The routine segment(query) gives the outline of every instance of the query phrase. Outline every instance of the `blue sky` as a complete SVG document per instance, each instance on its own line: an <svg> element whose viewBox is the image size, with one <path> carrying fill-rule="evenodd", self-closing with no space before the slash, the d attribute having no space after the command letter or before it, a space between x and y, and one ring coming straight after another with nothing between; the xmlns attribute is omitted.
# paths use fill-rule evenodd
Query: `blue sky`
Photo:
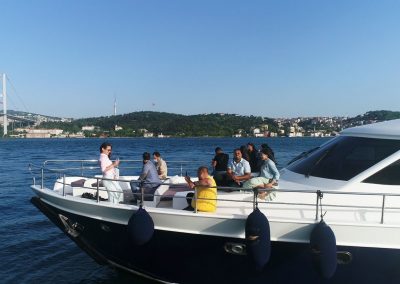
<svg viewBox="0 0 400 284"><path fill-rule="evenodd" d="M116 1L86 0L77 1L49 0L22 1L0 0L0 72L7 73L13 86L8 86L9 108L43 114L75 118L112 115L115 95L118 114L146 110L188 114L211 113L219 112L274 117L357 115L370 110L400 110L400 1L299 0L251 1L166 0Z"/></svg>

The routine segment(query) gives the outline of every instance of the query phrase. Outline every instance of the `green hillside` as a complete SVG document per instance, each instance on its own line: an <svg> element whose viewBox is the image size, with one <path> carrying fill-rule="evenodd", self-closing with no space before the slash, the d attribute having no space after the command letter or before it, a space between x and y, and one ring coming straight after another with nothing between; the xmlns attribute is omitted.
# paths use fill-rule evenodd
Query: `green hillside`
<svg viewBox="0 0 400 284"><path fill-rule="evenodd" d="M315 132L321 131L330 135L334 135L343 129L350 127L382 121L400 118L400 111L392 111L380 110L378 111L370 111L364 114L349 118L347 117L305 117L299 118L273 119L257 116L247 116L232 114L209 114L187 115L159 112L143 111L114 116L85 118L81 119L70 119L51 117L47 117L35 114L19 112L9 112L12 114L27 117L41 121L43 117L47 118L47 122L43 122L37 125L36 128L56 128L64 130L64 133L76 133L81 132L83 126L94 126L94 131L84 131L85 136L90 137L106 136L117 137L143 137L145 132L151 132L155 136L162 134L166 136L181 137L201 137L205 136L220 137L229 137L240 132L242 136L253 136L253 128L259 128L262 132L266 130L273 132L278 133L278 136L286 136L293 128L297 132L301 131L304 136L311 136ZM2 127L0 130L0 136L2 136ZM118 131L115 130L118 125Z"/></svg>
<svg viewBox="0 0 400 284"><path fill-rule="evenodd" d="M41 128L59 128L71 132L76 132L86 125L92 125L98 127L98 132L108 132L110 136L143 136L143 129L158 134L186 137L199 136L232 136L238 129L242 129L246 133L250 133L252 127L258 127L262 125L268 124L270 129L276 129L276 124L272 119L264 118L257 116L242 116L231 114L212 114L184 115L161 112L156 112L145 111L141 112L135 112L122 115L103 117L79 119L73 121L69 123L53 122L47 122L40 125ZM122 130L114 131L115 124L123 128Z"/></svg>
<svg viewBox="0 0 400 284"><path fill-rule="evenodd" d="M377 111L370 111L362 115L359 115L355 117L350 119L350 121L368 120L371 121L383 121L395 119L399 119L400 117L400 112L398 111L394 111L381 110Z"/></svg>

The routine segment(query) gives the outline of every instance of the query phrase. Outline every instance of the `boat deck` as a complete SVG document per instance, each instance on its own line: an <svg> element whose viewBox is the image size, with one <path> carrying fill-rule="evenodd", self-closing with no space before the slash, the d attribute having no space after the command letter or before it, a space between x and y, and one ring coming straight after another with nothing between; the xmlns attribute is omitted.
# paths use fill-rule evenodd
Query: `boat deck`
<svg viewBox="0 0 400 284"><path fill-rule="evenodd" d="M326 212L324 219L332 222L354 224L382 224L400 226L400 196L386 196L383 203L380 195L357 195L357 198L351 198L348 194L344 195L326 192L322 200L317 202L317 196L315 192L287 192L280 188L276 193L276 198L270 201L257 198L258 207L272 220L282 221L293 220L308 222L313 222L321 216L321 202L322 204L322 212ZM186 196L189 192L193 192L186 184L183 177L174 177L173 183L168 179L155 193L154 201L144 201L144 207L153 210L162 209L182 210L189 205ZM246 217L253 211L254 192L241 190L232 192L227 192L223 190L217 190L217 211L213 213L197 212L206 215ZM87 193L91 193L94 200L97 193L97 180L78 177L68 177L64 180L59 178L52 189L62 195L82 198ZM120 184L124 194L124 201L120 204L127 205L139 205L133 201L133 196L128 180L134 180L138 177L130 176L120 177ZM108 203L107 198L107 192L103 186L99 186L100 201L103 205Z"/></svg>

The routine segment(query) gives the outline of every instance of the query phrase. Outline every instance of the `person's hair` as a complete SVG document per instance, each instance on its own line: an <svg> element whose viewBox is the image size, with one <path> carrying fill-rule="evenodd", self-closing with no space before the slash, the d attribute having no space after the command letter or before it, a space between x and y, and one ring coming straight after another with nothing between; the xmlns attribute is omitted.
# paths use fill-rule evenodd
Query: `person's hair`
<svg viewBox="0 0 400 284"><path fill-rule="evenodd" d="M159 152L157 151L156 150L153 154L154 156L159 157L161 156Z"/></svg>
<svg viewBox="0 0 400 284"><path fill-rule="evenodd" d="M100 154L102 151L102 149L106 149L108 146L112 147L111 143L107 142L103 142L105 143L102 143L99 150L100 150Z"/></svg>
<svg viewBox="0 0 400 284"><path fill-rule="evenodd" d="M222 149L221 147L216 147L215 149L215 153L216 153L223 150Z"/></svg>
<svg viewBox="0 0 400 284"><path fill-rule="evenodd" d="M262 153L268 156L268 158L272 160L275 164L276 163L274 155L271 149L269 148L263 148L262 150L261 148L261 153Z"/></svg>
<svg viewBox="0 0 400 284"><path fill-rule="evenodd" d="M256 148L254 144L250 142L246 144L248 145L246 146L251 146L254 152L255 150L256 152Z"/></svg>
<svg viewBox="0 0 400 284"><path fill-rule="evenodd" d="M203 172L204 171L208 174L209 173L208 168L207 166L201 166L198 168L198 172Z"/></svg>
<svg viewBox="0 0 400 284"><path fill-rule="evenodd" d="M243 159L247 160L248 161L250 160L249 153L248 155L247 147L244 145L242 145L239 150L241 151Z"/></svg>
<svg viewBox="0 0 400 284"><path fill-rule="evenodd" d="M150 153L148 152L144 152L142 156L143 156L143 160L146 160L144 161L149 160L150 160Z"/></svg>
<svg viewBox="0 0 400 284"><path fill-rule="evenodd" d="M234 153L237 151L238 151L242 152L240 148L236 148L233 150L233 154Z"/></svg>
<svg viewBox="0 0 400 284"><path fill-rule="evenodd" d="M270 159L276 164L277 164L277 160L276 162L274 151L268 146L269 145L265 143L261 145L261 150L259 151L267 155L268 155L269 159Z"/></svg>

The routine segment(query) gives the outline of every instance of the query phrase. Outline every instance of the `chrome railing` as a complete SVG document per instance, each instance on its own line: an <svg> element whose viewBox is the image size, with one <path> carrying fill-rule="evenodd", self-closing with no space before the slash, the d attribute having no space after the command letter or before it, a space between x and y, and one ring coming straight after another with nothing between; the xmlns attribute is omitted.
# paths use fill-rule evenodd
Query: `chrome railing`
<svg viewBox="0 0 400 284"><path fill-rule="evenodd" d="M386 206L386 197L400 197L400 193L378 192L359 192L353 191L349 192L325 190L307 190L273 189L246 189L242 188L217 186L218 187L210 187L222 190L226 190L247 193L254 193L253 201L217 198L218 201L225 201L243 203L247 203L252 202L255 207L259 203L272 203L278 205L282 205L315 206L315 220L319 220L319 218L323 218L321 201L324 195L345 195L368 196L379 196L383 198L380 206L353 205L339 204L325 204L322 206L333 208L337 207L344 208L366 208L380 210L380 223L384 224L384 218L386 210L400 210L400 207ZM95 170L99 173L99 166L87 166L86 163L98 163L98 160L47 160L40 166L29 164L29 169L33 175L33 185L36 185L36 177L35 172L40 172L41 188L45 188L46 173L53 173L61 175L62 182L55 181L63 184L63 196L65 196L65 186L72 186L66 182L66 173L70 171L79 170L82 177L85 170ZM264 191L269 192L277 191L281 193L290 193L315 194L316 198L314 203L258 201L257 194ZM115 179L109 179L93 175L86 178L96 179L96 190L97 202L100 202L100 191L108 191L99 187L102 180L106 180L122 182L131 182L141 184L145 184L145 182L137 180ZM54 168L50 168L49 165L54 164L59 164L64 162L71 163L80 163L80 167ZM180 165L178 168L182 176L185 169L184 164L193 165L193 161L168 161L168 163L176 163ZM142 205L144 196L163 196L154 194L147 194L140 192ZM194 200L206 199L197 197L197 190L194 190ZM141 160L124 160L124 162L128 162L137 163ZM159 184L170 185L177 185L166 181ZM87 187L82 186L82 188L94 189L92 187ZM185 197L176 197L179 198L187 198ZM123 167L126 169L131 167ZM197 207L194 211L197 212Z"/></svg>
<svg viewBox="0 0 400 284"><path fill-rule="evenodd" d="M80 170L80 175L83 176L85 171L92 170L99 170L98 160L45 160L42 165L44 168L62 171ZM178 175L183 176L185 171L197 171L197 167L193 166L193 161L173 160L166 161L168 167L168 171L174 174ZM128 170L134 170L139 171L142 167L142 160L124 160L120 159L119 169ZM72 164L68 167L57 168L57 165L64 165L67 164ZM50 168L50 166L56 167L56 168Z"/></svg>

